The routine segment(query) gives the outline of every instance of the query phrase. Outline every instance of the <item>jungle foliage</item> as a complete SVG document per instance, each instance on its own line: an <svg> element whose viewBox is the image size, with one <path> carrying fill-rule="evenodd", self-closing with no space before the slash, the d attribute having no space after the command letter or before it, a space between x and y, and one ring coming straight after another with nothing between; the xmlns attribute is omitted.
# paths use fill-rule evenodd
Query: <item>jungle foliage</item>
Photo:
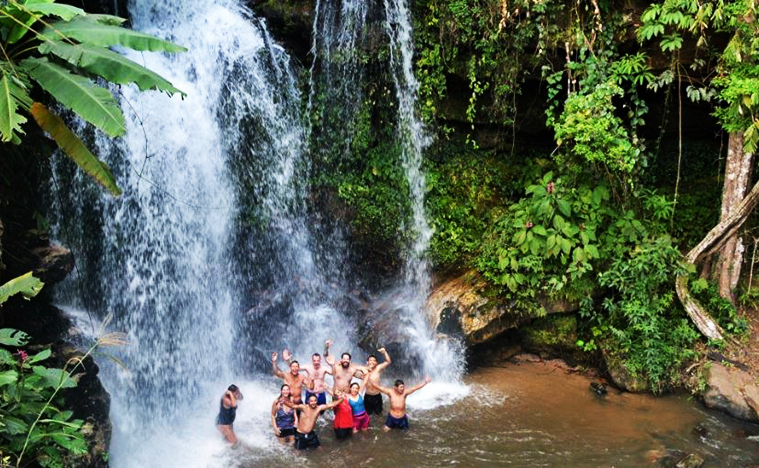
<svg viewBox="0 0 759 468"><path fill-rule="evenodd" d="M126 132L124 117L111 90L96 84L98 80L120 85L134 83L142 90L160 90L170 95L177 93L184 94L162 77L116 52L111 47L120 46L139 51L182 52L185 48L152 36L120 27L125 19L113 16L88 14L80 8L63 4L56 4L54 0L11 0L0 4L0 134L3 143L19 144L25 132L24 127L29 115L58 145L83 170L116 196L121 192L109 167L89 151L85 145L66 125L63 119L39 101L39 89L44 90L55 101L111 137L118 137Z"/></svg>

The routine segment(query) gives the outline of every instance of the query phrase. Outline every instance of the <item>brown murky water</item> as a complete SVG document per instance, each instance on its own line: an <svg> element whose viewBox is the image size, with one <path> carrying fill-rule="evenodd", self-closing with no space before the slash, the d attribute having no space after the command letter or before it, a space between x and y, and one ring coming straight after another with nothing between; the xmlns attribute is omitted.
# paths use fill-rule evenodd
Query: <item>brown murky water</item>
<svg viewBox="0 0 759 468"><path fill-rule="evenodd" d="M437 467L442 466L481 467L500 466L537 467L614 467L669 466L687 453L695 453L705 460L705 466L741 467L759 463L759 426L740 423L727 417L703 410L699 403L682 396L655 397L620 393L610 390L607 396L599 398L589 388L589 380L543 363L531 363L500 368L479 369L466 378L469 394L449 405L433 407L428 400L435 395L419 395L416 401L409 399L411 431L384 433L381 429L384 419L375 418L372 422L373 429L345 441L335 441L329 421L324 420L317 430L323 446L320 450L308 453L296 453L290 448L279 447L273 439L269 448L239 449L233 458L240 467L281 466L379 467Z"/></svg>

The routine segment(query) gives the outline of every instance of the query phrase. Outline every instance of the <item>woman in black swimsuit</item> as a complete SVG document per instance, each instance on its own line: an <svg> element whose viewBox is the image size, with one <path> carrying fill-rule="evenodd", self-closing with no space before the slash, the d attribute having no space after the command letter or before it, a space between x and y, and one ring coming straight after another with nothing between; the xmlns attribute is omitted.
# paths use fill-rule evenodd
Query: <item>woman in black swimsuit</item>
<svg viewBox="0 0 759 468"><path fill-rule="evenodd" d="M273 402L271 414L271 419L272 425L280 443L290 443L294 441L295 428L297 424L297 415L295 410L283 404L284 400L292 403L291 390L288 384L281 385L281 392L278 398Z"/></svg>
<svg viewBox="0 0 759 468"><path fill-rule="evenodd" d="M216 427L233 446L237 441L233 428L233 423L236 416L237 404L237 400L242 400L243 396L237 386L233 384L229 386L221 399L219 413L216 419Z"/></svg>

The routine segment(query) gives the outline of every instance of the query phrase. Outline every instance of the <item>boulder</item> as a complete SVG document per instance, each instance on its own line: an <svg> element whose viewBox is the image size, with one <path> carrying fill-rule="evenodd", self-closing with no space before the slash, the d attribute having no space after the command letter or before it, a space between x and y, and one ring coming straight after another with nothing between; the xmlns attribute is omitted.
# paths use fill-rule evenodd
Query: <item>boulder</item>
<svg viewBox="0 0 759 468"><path fill-rule="evenodd" d="M71 251L59 245L49 244L50 245L35 248L30 252L36 259L36 266L34 269L34 276L38 278L46 284L56 283L62 281L73 270L74 264L74 257Z"/></svg>
<svg viewBox="0 0 759 468"><path fill-rule="evenodd" d="M709 408L722 411L738 419L755 423L759 422L759 386L749 373L735 367L730 367L717 363L711 363L706 372L706 390L703 395L704 404Z"/></svg>
<svg viewBox="0 0 759 468"><path fill-rule="evenodd" d="M607 353L603 353L603 356L609 376L614 384L618 389L634 393L642 393L648 391L648 386L646 381L632 375L621 360L611 356Z"/></svg>
<svg viewBox="0 0 759 468"><path fill-rule="evenodd" d="M579 304L566 301L550 301L545 298L537 298L533 310L523 310L511 302L498 297L490 297L485 295L486 284L476 271L469 271L461 275L442 282L433 289L426 302L426 312L431 325L440 333L463 337L468 346L480 344L535 317L547 314L572 312L579 308Z"/></svg>

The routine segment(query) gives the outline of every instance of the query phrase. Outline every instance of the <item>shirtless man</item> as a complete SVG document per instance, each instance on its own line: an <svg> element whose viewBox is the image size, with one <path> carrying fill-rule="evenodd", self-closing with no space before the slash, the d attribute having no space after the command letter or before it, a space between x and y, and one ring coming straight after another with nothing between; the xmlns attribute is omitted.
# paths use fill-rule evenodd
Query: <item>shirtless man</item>
<svg viewBox="0 0 759 468"><path fill-rule="evenodd" d="M308 373L309 379L314 381L314 388L313 392L306 390L306 402L312 393L317 396L317 402L319 405L326 404L325 381L324 383L325 374L333 374L332 366L328 363L326 365L322 365L321 356L318 352L312 355L312 364L302 368ZM325 344L325 357L329 355L329 348L332 344L331 340L327 340Z"/></svg>
<svg viewBox="0 0 759 468"><path fill-rule="evenodd" d="M334 387L333 392L339 389L345 394L349 393L351 381L354 375L360 378L364 373L368 373L369 369L367 367L354 365L351 364L351 357L350 353L344 352L341 356L341 360L339 365L335 365L333 356L327 356L327 360L333 367Z"/></svg>
<svg viewBox="0 0 759 468"><path fill-rule="evenodd" d="M430 378L426 377L425 381L408 389L406 389L403 381L399 379L395 381L395 386L393 390L379 385L377 387L380 392L384 393L390 397L390 403L391 407L383 430L398 429L405 430L409 428L406 412L406 397L412 393L424 387L427 383L432 382Z"/></svg>
<svg viewBox="0 0 759 468"><path fill-rule="evenodd" d="M383 410L383 403L381 393L378 386L381 385L380 378L381 372L392 363L391 359L384 347L377 350L384 355L385 362L378 364L376 355L370 355L367 360L367 366L370 371L369 379L366 386L366 391L364 401L366 412L370 415L374 414L381 415Z"/></svg>
<svg viewBox="0 0 759 468"><path fill-rule="evenodd" d="M291 388L291 395L294 403L298 404L302 403L302 388L306 383L307 375L300 374L300 369L298 361L293 361L289 364L290 372L286 373L280 370L277 364L278 353L272 353L271 358L272 366L274 375L284 380ZM283 352L283 357L289 353Z"/></svg>
<svg viewBox="0 0 759 468"><path fill-rule="evenodd" d="M314 430L315 423L320 413L328 409L336 408L343 400L343 396L334 400L329 404L317 405L317 397L314 393L308 397L308 404L294 404L288 401L283 401L284 404L293 408L297 411L301 411L299 418L295 435L295 449L302 450L313 448L318 448L320 445L319 439Z"/></svg>

